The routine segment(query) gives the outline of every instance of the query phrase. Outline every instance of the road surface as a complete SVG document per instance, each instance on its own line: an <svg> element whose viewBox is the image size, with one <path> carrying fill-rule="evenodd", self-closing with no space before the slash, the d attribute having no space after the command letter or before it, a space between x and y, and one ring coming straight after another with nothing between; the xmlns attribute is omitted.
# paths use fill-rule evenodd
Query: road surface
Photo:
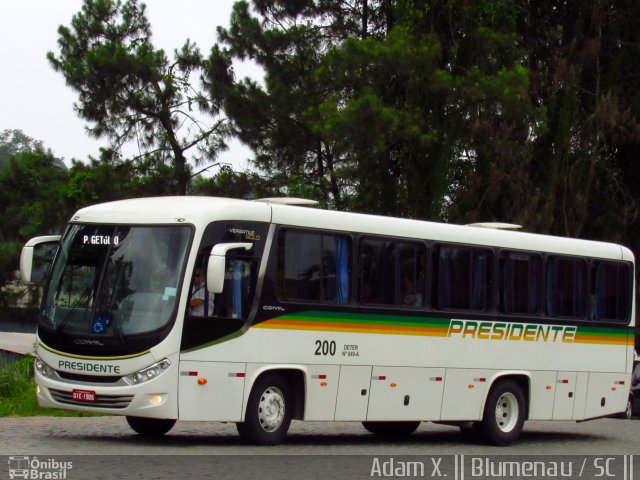
<svg viewBox="0 0 640 480"><path fill-rule="evenodd" d="M385 472L398 477L410 477L462 479L485 478L474 474L472 460L524 462L532 458L571 469L571 478L594 479L604 477L621 480L640 479L640 420L602 419L584 423L562 422L527 422L520 443L506 448L476 444L465 441L456 428L424 422L414 435L404 438L384 438L367 433L359 423L293 422L286 442L276 447L256 447L242 444L232 423L179 422L162 440L147 440L133 433L122 417L79 417L0 418L0 454L9 458L37 458L35 467L45 468L71 462L66 479L190 478L239 479L333 478L354 480L361 478L386 477ZM504 475L491 478L530 478L521 471L517 477L498 469ZM567 478L559 473L555 477L546 474L535 478ZM420 464L424 470L415 470ZM0 463L0 479L3 471Z"/></svg>

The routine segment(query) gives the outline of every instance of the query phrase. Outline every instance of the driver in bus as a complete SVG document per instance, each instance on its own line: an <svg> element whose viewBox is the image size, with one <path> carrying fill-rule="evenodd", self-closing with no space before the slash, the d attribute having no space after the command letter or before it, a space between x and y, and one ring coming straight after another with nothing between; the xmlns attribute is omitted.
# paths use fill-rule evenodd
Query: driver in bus
<svg viewBox="0 0 640 480"><path fill-rule="evenodd" d="M206 291L206 286L202 269L201 267L196 267L193 276L191 296L189 303L189 314L192 316L202 317L207 316L213 316L214 306L214 295ZM208 296L208 305L205 305L205 303ZM205 312L205 306L208 307Z"/></svg>

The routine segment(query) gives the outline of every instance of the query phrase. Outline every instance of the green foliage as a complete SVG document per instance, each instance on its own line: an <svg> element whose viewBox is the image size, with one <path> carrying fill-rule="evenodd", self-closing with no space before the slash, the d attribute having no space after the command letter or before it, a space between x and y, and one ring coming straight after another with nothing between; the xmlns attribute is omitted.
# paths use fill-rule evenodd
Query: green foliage
<svg viewBox="0 0 640 480"><path fill-rule="evenodd" d="M36 385L33 376L33 358L29 357L25 357L24 359L12 362L0 361L0 417L15 416L34 416L38 415L57 416L95 416L93 414L53 409L43 408L38 405L36 394Z"/></svg>
<svg viewBox="0 0 640 480"><path fill-rule="evenodd" d="M13 272L17 270L22 244L21 242L13 241L0 243L0 288L7 281L15 280ZM2 298L1 297L0 302L1 303L8 299Z"/></svg>
<svg viewBox="0 0 640 480"><path fill-rule="evenodd" d="M10 157L24 151L40 150L44 149L42 143L33 139L20 130L16 129L8 129L0 132L0 170L6 165L8 164Z"/></svg>
<svg viewBox="0 0 640 480"><path fill-rule="evenodd" d="M193 181L193 193L196 195L201 195L232 198L255 199L283 195L277 189L271 188L268 181L261 178L255 173L236 172L229 166L225 165L220 168L217 174L210 178L198 177Z"/></svg>
<svg viewBox="0 0 640 480"><path fill-rule="evenodd" d="M20 414L23 409L29 410L33 410L37 407L37 402L35 394L35 383L33 380L33 359L29 358L22 359L24 360L13 362L0 362L0 417L9 416Z"/></svg>
<svg viewBox="0 0 640 480"><path fill-rule="evenodd" d="M26 151L13 156L6 167L0 171L0 210L3 216L0 228L0 241L18 240L23 241L34 236L59 232L68 219L69 213L63 194L67 176L67 170L61 167L58 160L50 153L41 151Z"/></svg>
<svg viewBox="0 0 640 480"><path fill-rule="evenodd" d="M220 45L215 46L205 66L208 94L223 103L238 136L255 151L255 166L281 189L317 199L329 207L464 223L493 220L521 223L527 230L618 241L640 249L640 182L634 154L640 141L640 80L633 70L639 59L640 4L623 0L606 4L595 0L579 5L551 0L526 4L513 0L431 2L424 0L384 0L301 2L254 0L252 10L246 1L236 2L229 29L219 29ZM233 59L252 59L265 70L265 83L234 79Z"/></svg>
<svg viewBox="0 0 640 480"><path fill-rule="evenodd" d="M297 1L293 0L236 1L228 29L219 28L219 40L205 60L189 41L170 60L162 50L154 49L143 5L134 0L86 0L69 27L59 28L59 54L49 53L49 60L79 95L78 111L91 125L92 133L110 138L113 147L87 163L74 162L69 171L56 168L56 160L36 142L7 130L0 139L0 157L7 164L0 172L0 207L5 220L0 227L0 241L13 242L58 229L73 209L99 201L176 192L251 198L286 194L316 199L325 207L464 223L493 220L520 223L529 231L619 241L640 252L640 170L636 167L640 136L640 77L636 73L639 61L640 3L627 0L608 2L590 0L582 4L552 0L525 3L513 0L453 0L445 3L422 0ZM185 157L188 149L199 149L194 162L211 162L224 143L228 129L253 150L255 173L237 173L224 166L213 178L194 177ZM178 126L199 107L217 118L222 107L232 123L194 124L186 138L180 138ZM264 82L236 78L232 62L249 59L264 69ZM124 161L115 154L121 141L136 138L144 150L140 157ZM204 92L193 89L191 82L196 74L202 74Z"/></svg>

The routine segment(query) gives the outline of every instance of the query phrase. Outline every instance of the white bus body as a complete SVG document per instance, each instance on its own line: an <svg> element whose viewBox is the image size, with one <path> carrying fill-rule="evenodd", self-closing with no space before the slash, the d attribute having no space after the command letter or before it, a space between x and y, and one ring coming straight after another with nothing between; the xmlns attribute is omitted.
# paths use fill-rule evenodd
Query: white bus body
<svg viewBox="0 0 640 480"><path fill-rule="evenodd" d="M634 349L633 253L620 245L531 234L330 211L266 202L199 197L173 197L119 201L85 208L74 214L50 271L38 333L36 372L39 402L42 406L125 415L137 432L154 436L166 432L176 420L237 422L240 433L249 441L265 444L281 442L291 420L360 421L372 432L411 433L421 420L451 423L468 432L477 430L493 443L508 444L518 438L524 420L585 420L619 413L626 408ZM198 319L188 314L194 266L204 269L216 311ZM414 283L410 305L402 304L404 279L399 272L410 271ZM510 277L526 280L527 294L510 284ZM576 291L576 298L563 305L562 293ZM382 296L371 299L372 289Z"/></svg>

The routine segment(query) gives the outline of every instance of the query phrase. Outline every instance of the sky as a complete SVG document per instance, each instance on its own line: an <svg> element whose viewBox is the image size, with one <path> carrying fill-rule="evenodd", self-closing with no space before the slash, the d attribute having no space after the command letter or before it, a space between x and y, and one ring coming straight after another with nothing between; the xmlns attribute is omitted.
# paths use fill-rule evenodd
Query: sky
<svg viewBox="0 0 640 480"><path fill-rule="evenodd" d="M97 158L100 146L107 146L107 140L91 138L86 132L87 123L76 115L73 105L77 100L76 94L66 85L62 74L55 72L46 59L47 52L59 53L57 45L57 30L60 25L70 25L72 16L81 10L82 0L29 0L3 1L0 7L0 129L20 129L28 136L40 141L69 166L72 159L85 160L91 155ZM165 0L146 0L146 13L152 28L152 40L155 47L164 49L170 59L174 50L182 46L187 38L195 42L203 53L207 53L216 40L217 25L228 26L233 0L181 0L177 2ZM220 155L219 162L231 164L237 170L246 169L252 152L237 141L232 141L228 151ZM239 65L235 67L237 79L246 76L259 77L257 68L250 65Z"/></svg>

